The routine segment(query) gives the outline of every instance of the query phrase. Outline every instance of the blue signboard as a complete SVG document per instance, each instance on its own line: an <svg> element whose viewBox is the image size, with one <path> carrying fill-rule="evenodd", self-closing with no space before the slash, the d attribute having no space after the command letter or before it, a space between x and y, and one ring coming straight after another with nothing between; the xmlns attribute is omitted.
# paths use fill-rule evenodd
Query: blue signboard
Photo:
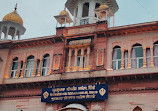
<svg viewBox="0 0 158 111"><path fill-rule="evenodd" d="M56 102L73 101L90 100L103 100L108 99L108 85L106 84L99 84L95 85L89 85L75 86L63 87L47 88L43 88L42 91L41 98L41 102Z"/></svg>

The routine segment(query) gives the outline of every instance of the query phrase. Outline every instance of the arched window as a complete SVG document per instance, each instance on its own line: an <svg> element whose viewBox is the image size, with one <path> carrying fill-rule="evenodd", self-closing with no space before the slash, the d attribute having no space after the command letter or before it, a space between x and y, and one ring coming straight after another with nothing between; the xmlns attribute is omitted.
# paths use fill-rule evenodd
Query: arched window
<svg viewBox="0 0 158 111"><path fill-rule="evenodd" d="M87 2L83 4L82 17L87 17L89 14L89 3Z"/></svg>
<svg viewBox="0 0 158 111"><path fill-rule="evenodd" d="M158 66L158 41L154 43L154 65L157 66Z"/></svg>
<svg viewBox="0 0 158 111"><path fill-rule="evenodd" d="M82 49L78 50L77 58L77 62L76 66L81 66L79 67L85 68L86 66L86 55L85 54L87 50L84 50L83 59L81 55L81 50Z"/></svg>
<svg viewBox="0 0 158 111"><path fill-rule="evenodd" d="M142 111L142 109L141 108L137 106L137 107L134 108L133 111Z"/></svg>
<svg viewBox="0 0 158 111"><path fill-rule="evenodd" d="M42 76L44 76L48 74L49 66L50 61L50 57L49 54L46 54L43 59L42 72Z"/></svg>
<svg viewBox="0 0 158 111"><path fill-rule="evenodd" d="M97 3L96 2L95 9L98 9L100 5L101 4ZM96 13L95 16L96 17L97 17Z"/></svg>
<svg viewBox="0 0 158 111"><path fill-rule="evenodd" d="M25 77L31 77L33 73L34 67L34 56L29 56L27 59L25 70Z"/></svg>
<svg viewBox="0 0 158 111"><path fill-rule="evenodd" d="M10 78L15 78L16 76L17 71L18 67L18 58L17 57L13 59L11 71Z"/></svg>
<svg viewBox="0 0 158 111"><path fill-rule="evenodd" d="M117 70L121 68L121 50L120 46L117 46L113 48L113 52L112 61L112 66L113 70Z"/></svg>
<svg viewBox="0 0 158 111"><path fill-rule="evenodd" d="M95 8L95 9L99 8L100 4L101 3L96 3Z"/></svg>
<svg viewBox="0 0 158 111"><path fill-rule="evenodd" d="M73 16L77 17L78 15L78 6L74 9L75 11L75 15Z"/></svg>
<svg viewBox="0 0 158 111"><path fill-rule="evenodd" d="M132 64L132 68L139 68L143 67L143 50L142 45L138 44L134 44L136 45L133 45L132 50L132 55L131 60Z"/></svg>

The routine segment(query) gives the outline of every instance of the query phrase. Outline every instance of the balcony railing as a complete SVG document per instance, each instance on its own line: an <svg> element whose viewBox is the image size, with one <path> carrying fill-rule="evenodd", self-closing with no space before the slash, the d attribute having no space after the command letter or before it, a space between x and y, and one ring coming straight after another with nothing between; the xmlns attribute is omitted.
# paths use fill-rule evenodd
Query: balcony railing
<svg viewBox="0 0 158 111"><path fill-rule="evenodd" d="M80 25L84 25L89 24L89 18L84 18L80 20Z"/></svg>
<svg viewBox="0 0 158 111"><path fill-rule="evenodd" d="M25 77L32 77L33 71L35 69L31 68L29 69L25 69Z"/></svg>
<svg viewBox="0 0 158 111"><path fill-rule="evenodd" d="M48 73L49 67L42 67L42 76L46 76Z"/></svg>
<svg viewBox="0 0 158 111"><path fill-rule="evenodd" d="M154 61L155 61L154 65L157 66L158 66L158 56L154 56Z"/></svg>
<svg viewBox="0 0 158 111"><path fill-rule="evenodd" d="M132 63L132 68L139 68L143 67L143 57L139 57L137 58L133 58L131 59Z"/></svg>
<svg viewBox="0 0 158 111"><path fill-rule="evenodd" d="M112 60L112 66L113 70L117 70L121 68L121 59L116 59L118 60Z"/></svg>
<svg viewBox="0 0 158 111"><path fill-rule="evenodd" d="M70 72L83 71L87 71L92 69L92 66L90 65L88 66L87 66L84 68L80 66L72 67L66 67L65 70L66 72Z"/></svg>

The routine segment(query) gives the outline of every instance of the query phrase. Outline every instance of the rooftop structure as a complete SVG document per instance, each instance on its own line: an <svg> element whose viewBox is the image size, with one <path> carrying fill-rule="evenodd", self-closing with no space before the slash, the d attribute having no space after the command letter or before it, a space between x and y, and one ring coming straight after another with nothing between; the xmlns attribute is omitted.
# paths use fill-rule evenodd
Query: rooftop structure
<svg viewBox="0 0 158 111"><path fill-rule="evenodd" d="M15 9L14 11L4 16L3 20L0 22L0 40L9 40L7 39L13 40L17 39L20 40L21 35L22 35L24 34L26 30L23 26L23 21L19 14L17 12L17 5L16 3ZM4 37L2 37L2 33L4 33ZM11 38L8 37L8 35L11 35ZM18 38L15 37L18 36Z"/></svg>

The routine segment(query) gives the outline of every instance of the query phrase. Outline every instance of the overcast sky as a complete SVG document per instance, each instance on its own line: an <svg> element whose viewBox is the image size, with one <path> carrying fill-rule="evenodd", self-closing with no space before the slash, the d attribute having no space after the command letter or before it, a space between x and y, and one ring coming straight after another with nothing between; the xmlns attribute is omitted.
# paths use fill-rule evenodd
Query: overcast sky
<svg viewBox="0 0 158 111"><path fill-rule="evenodd" d="M2 20L5 15L13 11L16 3L18 3L18 14L22 17L24 24L25 29L26 27L26 31L25 33L22 37L22 39L32 38L45 36L54 35L55 33L56 21L54 18L54 16L59 14L64 8L64 3L65 5L66 0L0 0L0 20ZM116 0L118 4L119 8L119 9L115 16L115 26L119 26L131 24L141 23L145 22L158 21L158 0Z"/></svg>

